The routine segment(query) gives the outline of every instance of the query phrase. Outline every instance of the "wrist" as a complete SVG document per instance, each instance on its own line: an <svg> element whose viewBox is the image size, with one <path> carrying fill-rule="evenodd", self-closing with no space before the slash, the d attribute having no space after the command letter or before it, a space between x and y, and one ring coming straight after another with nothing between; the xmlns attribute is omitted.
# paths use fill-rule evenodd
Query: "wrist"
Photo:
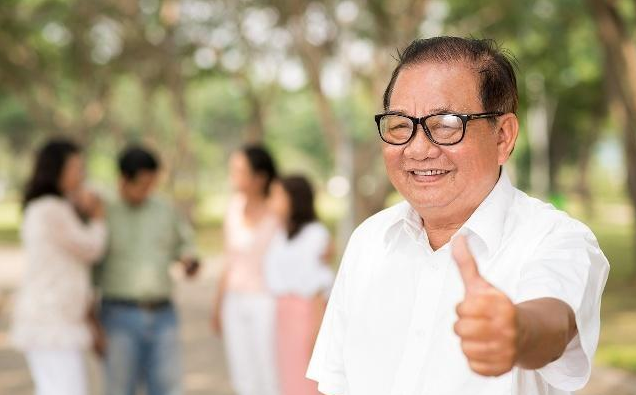
<svg viewBox="0 0 636 395"><path fill-rule="evenodd" d="M517 331L518 335L517 346L517 356L515 365L521 368L532 370L541 368L554 359L550 357L552 346L549 339L544 336L548 330L543 319L541 309L537 310L535 305L531 303L523 303L515 306L517 314Z"/></svg>
<svg viewBox="0 0 636 395"><path fill-rule="evenodd" d="M516 305L518 334L517 345L518 351L515 365L525 369L539 369L559 358L563 353L568 343L571 339L570 333L571 328L568 328L568 320L571 310L562 302L548 298L544 298L524 302Z"/></svg>
<svg viewBox="0 0 636 395"><path fill-rule="evenodd" d="M524 368L527 368L524 363L524 358L531 337L530 332L531 330L527 324L528 322L527 311L518 305L515 305L516 344L516 352L514 365Z"/></svg>

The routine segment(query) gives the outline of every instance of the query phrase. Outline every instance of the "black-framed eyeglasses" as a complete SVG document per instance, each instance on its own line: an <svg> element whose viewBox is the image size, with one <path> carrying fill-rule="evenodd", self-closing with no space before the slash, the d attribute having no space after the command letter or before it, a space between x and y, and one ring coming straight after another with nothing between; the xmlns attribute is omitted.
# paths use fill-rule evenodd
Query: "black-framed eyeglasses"
<svg viewBox="0 0 636 395"><path fill-rule="evenodd" d="M388 144L397 145L407 144L416 134L418 124L421 124L428 139L433 143L438 145L447 146L457 144L462 141L466 131L466 123L471 120L497 117L504 114L500 112L491 112L472 114L462 114L444 113L432 114L419 118L393 112L382 113L374 116L381 139Z"/></svg>

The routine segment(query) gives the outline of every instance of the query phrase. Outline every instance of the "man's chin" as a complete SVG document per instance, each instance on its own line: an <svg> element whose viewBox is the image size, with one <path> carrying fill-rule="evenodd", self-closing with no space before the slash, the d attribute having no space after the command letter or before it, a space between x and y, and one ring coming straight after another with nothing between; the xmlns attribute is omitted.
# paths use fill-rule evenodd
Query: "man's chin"
<svg viewBox="0 0 636 395"><path fill-rule="evenodd" d="M414 209L419 210L438 210L442 209L446 206L445 204L441 204L438 202L429 202L413 201L409 201L410 204Z"/></svg>
<svg viewBox="0 0 636 395"><path fill-rule="evenodd" d="M420 210L430 210L441 209L447 206L449 202L443 200L432 198L428 198L423 199L420 197L411 198L406 196L405 200L415 209L419 211Z"/></svg>

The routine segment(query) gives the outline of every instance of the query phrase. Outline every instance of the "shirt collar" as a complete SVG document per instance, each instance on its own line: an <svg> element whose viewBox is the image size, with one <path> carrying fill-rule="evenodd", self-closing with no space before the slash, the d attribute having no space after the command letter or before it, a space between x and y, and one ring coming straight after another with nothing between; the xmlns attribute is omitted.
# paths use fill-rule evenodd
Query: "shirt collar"
<svg viewBox="0 0 636 395"><path fill-rule="evenodd" d="M506 215L510 206L511 206L514 194L514 189L506 172L503 168L500 177L494 188L474 212L462 228L468 229L485 243L489 256L496 252L502 240Z"/></svg>
<svg viewBox="0 0 636 395"><path fill-rule="evenodd" d="M468 220L462 227L458 233L465 229L476 235L484 243L489 255L493 254L498 248L502 240L506 214L514 196L514 190L506 171L502 169L499 179L492 190L482 202ZM396 206L396 211L386 226L384 236L385 243L389 243L397 234L399 229L421 229L424 237L426 237L419 214L405 201Z"/></svg>
<svg viewBox="0 0 636 395"><path fill-rule="evenodd" d="M385 244L389 244L398 233L403 226L407 224L421 228L421 219L415 210L410 205L407 201L403 201L397 204L394 214L387 223L384 232L384 240Z"/></svg>

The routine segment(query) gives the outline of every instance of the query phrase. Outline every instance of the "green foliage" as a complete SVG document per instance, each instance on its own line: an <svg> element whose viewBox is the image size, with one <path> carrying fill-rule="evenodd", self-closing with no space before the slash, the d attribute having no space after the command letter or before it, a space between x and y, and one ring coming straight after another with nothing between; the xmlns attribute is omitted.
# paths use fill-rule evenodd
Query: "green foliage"
<svg viewBox="0 0 636 395"><path fill-rule="evenodd" d="M314 178L324 179L330 175L332 154L327 148L315 110L313 99L305 90L282 96L275 105L276 111L268 118L266 141L276 154L283 169L289 171L310 173ZM306 154L312 152L311 156Z"/></svg>

